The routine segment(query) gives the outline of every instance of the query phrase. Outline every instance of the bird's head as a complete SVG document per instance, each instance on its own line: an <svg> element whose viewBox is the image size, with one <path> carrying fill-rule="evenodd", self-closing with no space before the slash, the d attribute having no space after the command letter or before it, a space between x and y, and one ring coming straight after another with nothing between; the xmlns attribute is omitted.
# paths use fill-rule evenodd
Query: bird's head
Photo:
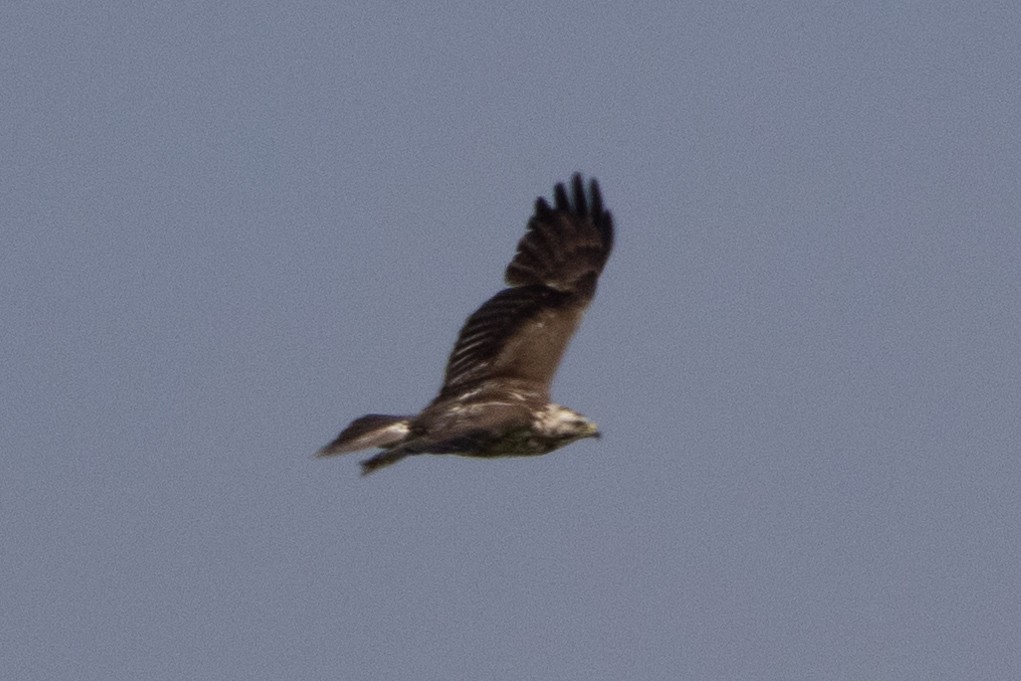
<svg viewBox="0 0 1021 681"><path fill-rule="evenodd" d="M545 436L553 439L560 440L564 444L588 437L599 438L600 432L597 424L581 414L565 407L549 403L536 421L536 429Z"/></svg>

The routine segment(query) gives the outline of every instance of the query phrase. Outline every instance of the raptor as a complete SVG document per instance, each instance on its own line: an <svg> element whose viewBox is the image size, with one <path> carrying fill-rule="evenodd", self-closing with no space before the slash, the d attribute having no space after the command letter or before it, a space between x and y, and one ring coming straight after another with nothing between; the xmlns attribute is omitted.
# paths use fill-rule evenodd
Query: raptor
<svg viewBox="0 0 1021 681"><path fill-rule="evenodd" d="M564 352L595 294L597 282L611 251L614 239L613 218L604 207L599 185L593 178L586 187L581 175L575 174L568 185L555 185L552 205L543 198L536 199L534 211L504 276L508 287L493 296L469 317L461 329L447 363L443 384L436 398L418 415L369 414L353 420L332 442L321 449L316 456L325 457L371 448L383 450L360 463L365 475L412 455L445 454L486 458L545 454L583 438L600 437L598 426L583 415L550 401L550 386Z"/></svg>

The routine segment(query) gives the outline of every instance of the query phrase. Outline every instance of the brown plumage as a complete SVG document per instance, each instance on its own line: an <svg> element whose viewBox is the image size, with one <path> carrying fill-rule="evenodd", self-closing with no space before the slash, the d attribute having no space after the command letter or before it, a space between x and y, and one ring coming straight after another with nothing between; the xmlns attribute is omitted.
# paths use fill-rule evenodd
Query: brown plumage
<svg viewBox="0 0 1021 681"><path fill-rule="evenodd" d="M550 384L565 350L593 296L599 276L613 247L613 216L604 208L598 184L591 179L587 195L580 174L572 177L570 194L562 183L555 186L553 207L541 197L504 277L509 287L496 294L466 320L448 360L443 385L437 397L417 416L366 415L352 422L334 441L318 452L323 457L376 446L386 450L361 463L366 474L408 456L427 453L481 457L541 455L584 437L599 437L597 426L583 416L549 401Z"/></svg>

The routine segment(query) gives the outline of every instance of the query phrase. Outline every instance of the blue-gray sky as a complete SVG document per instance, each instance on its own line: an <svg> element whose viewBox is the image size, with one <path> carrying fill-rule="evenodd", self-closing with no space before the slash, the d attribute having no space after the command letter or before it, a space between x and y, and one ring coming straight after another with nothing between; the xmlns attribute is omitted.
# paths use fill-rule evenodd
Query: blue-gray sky
<svg viewBox="0 0 1021 681"><path fill-rule="evenodd" d="M1013 3L476 3L21 3L0 7L2 379L2 663L5 679L120 679L1001 679L1021 677L1021 359L1021 95L1021 10ZM414 412L432 398L462 319L497 289L535 199L577 170L599 178L619 235L596 300L565 359L553 397L599 421L605 435L537 459L489 461L424 456L362 480L354 456L319 462L310 456L352 418L370 411Z"/></svg>

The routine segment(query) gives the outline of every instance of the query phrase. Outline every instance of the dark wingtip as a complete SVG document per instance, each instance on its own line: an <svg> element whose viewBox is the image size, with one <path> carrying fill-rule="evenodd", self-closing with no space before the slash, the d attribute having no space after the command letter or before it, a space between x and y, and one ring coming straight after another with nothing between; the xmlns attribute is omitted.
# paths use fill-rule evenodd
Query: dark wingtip
<svg viewBox="0 0 1021 681"><path fill-rule="evenodd" d="M589 216L588 204L585 192L584 184L581 173L575 173L572 177L572 186L574 202L574 209L575 213L581 216Z"/></svg>
<svg viewBox="0 0 1021 681"><path fill-rule="evenodd" d="M558 211L565 211L570 212L571 206L566 189L563 183L557 183L554 188L554 197L555 209Z"/></svg>
<svg viewBox="0 0 1021 681"><path fill-rule="evenodd" d="M535 206L535 215L541 219L547 219L552 214L553 210L545 198L541 197L536 199Z"/></svg>
<svg viewBox="0 0 1021 681"><path fill-rule="evenodd" d="M612 249L614 240L613 220L612 213L605 209L600 187L598 181L594 178L589 179L587 196L585 190L585 185L582 173L576 171L571 180L574 202L574 210L577 214L591 217L600 233L604 244L608 251ZM557 186L562 189L562 184ZM566 199L566 190L564 194Z"/></svg>
<svg viewBox="0 0 1021 681"><path fill-rule="evenodd" d="M567 183L557 183L554 187L554 202L555 210L570 212L582 216L588 216L599 217L604 211L601 193L598 181L594 178L589 179L589 190L587 195L585 188L584 175L580 172L575 172L570 179L570 193L568 193ZM537 202L537 214L539 210L539 203L541 200L544 211L550 210L549 204L541 197Z"/></svg>
<svg viewBox="0 0 1021 681"><path fill-rule="evenodd" d="M554 208L550 207L549 203L543 198L536 200L536 217L545 218L550 212L559 211L569 212L582 216L591 217L600 233L604 245L608 251L612 249L614 242L613 215L604 206L600 185L594 177L588 180L588 193L586 193L584 175L580 172L574 172L570 180L570 194L566 183L557 183L554 188Z"/></svg>
<svg viewBox="0 0 1021 681"><path fill-rule="evenodd" d="M583 173L575 172L567 180L554 185L552 199L540 197L535 200L535 210L528 222L526 232L519 242L517 253L505 271L504 279L511 287L539 283L563 291L570 290L581 283L581 277L589 272L599 275L613 246L614 230L611 213L605 210L600 186L594 178L585 179ZM583 286L579 291L588 290L589 286ZM571 241L569 248L563 245Z"/></svg>
<svg viewBox="0 0 1021 681"><path fill-rule="evenodd" d="M591 199L591 204L590 208L592 216L598 216L605 212L604 210L600 187L596 179L592 178L589 184L589 192Z"/></svg>

